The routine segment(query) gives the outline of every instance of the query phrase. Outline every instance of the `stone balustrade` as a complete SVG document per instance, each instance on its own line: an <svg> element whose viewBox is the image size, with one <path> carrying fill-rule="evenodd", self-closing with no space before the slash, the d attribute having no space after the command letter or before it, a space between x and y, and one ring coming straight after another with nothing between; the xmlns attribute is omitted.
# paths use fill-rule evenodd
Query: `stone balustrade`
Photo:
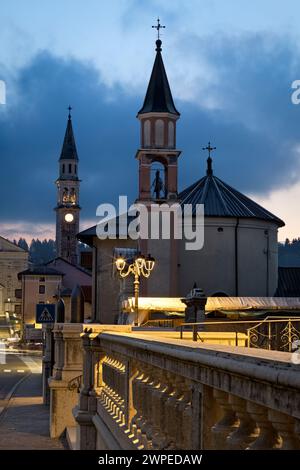
<svg viewBox="0 0 300 470"><path fill-rule="evenodd" d="M194 344L190 341L179 341L172 338L134 332L129 333L107 332L99 333L92 328L82 332L83 350L83 382L78 406L72 411L79 427L78 448L83 449L262 449L299 449L300 397L300 366L292 363L290 353L226 346Z"/></svg>
<svg viewBox="0 0 300 470"><path fill-rule="evenodd" d="M83 350L81 336L80 336L86 326L85 324L77 323L55 323L53 330L49 328L48 332L48 343L51 343L51 335L53 335L54 357L54 363L52 373L48 380L50 395L50 437L57 438L69 427L71 428L76 426L72 411L74 407L78 404L78 389L82 380L83 368ZM93 330L96 335L103 331L122 331L127 332L131 331L131 326L103 325L94 325ZM48 352L46 358L49 363L51 353Z"/></svg>

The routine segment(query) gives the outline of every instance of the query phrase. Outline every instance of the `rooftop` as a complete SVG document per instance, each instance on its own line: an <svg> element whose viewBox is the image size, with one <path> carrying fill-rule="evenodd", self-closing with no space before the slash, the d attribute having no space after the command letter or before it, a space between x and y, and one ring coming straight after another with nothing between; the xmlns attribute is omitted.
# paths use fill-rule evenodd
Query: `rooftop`
<svg viewBox="0 0 300 470"><path fill-rule="evenodd" d="M212 169L212 161L209 157L208 162L207 174L203 177L181 192L178 196L182 204L191 204L193 208L193 215L196 215L196 204L204 204L204 213L206 217L223 217L246 218L255 218L272 222L281 227L285 225L282 220L246 196L230 186L214 175Z"/></svg>

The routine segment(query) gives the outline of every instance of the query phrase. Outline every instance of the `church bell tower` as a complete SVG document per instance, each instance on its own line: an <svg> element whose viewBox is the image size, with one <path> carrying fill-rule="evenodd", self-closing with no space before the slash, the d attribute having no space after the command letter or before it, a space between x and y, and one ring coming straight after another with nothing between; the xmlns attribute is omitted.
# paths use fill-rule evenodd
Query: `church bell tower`
<svg viewBox="0 0 300 470"><path fill-rule="evenodd" d="M181 153L176 147L176 127L180 114L175 106L162 56L162 42L160 38L160 29L165 27L157 19L157 34L155 59L142 108L138 112L137 117L140 123L140 147L135 155L139 165L139 191L137 202L149 208L154 205L164 211L166 207L178 202L178 183L177 179L178 167L178 159ZM138 249L144 254L151 253L157 261L154 273L146 282L141 284L141 291L143 296L156 296L158 292L162 296L168 297L177 295L179 241L173 237L173 228L170 228L170 239L162 239L140 238L138 244Z"/></svg>
<svg viewBox="0 0 300 470"><path fill-rule="evenodd" d="M71 112L71 107L69 107L69 112L67 126L61 153L59 160L59 176L56 181L57 191L57 205L55 209L56 213L56 243L57 257L61 257L73 264L78 264L78 241L76 236L79 231L79 216L80 212L79 199L79 193L80 181L78 177L78 157L72 125Z"/></svg>
<svg viewBox="0 0 300 470"><path fill-rule="evenodd" d="M158 19L158 26L154 26L158 31L158 38L156 41L156 55L150 79L142 108L138 111L137 118L139 119L141 128L140 139L140 148L137 152L136 157L139 161L139 195L138 200L145 203L150 202L176 202L177 198L177 180L178 158L181 152L176 147L176 127L177 121L180 115L175 106L164 65L161 52L162 50L162 42L159 38L159 29L161 26Z"/></svg>

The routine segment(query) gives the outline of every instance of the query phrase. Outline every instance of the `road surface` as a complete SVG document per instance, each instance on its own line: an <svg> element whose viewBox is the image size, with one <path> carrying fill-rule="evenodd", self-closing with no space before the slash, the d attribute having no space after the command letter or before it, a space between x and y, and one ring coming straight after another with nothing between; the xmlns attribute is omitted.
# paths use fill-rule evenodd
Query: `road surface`
<svg viewBox="0 0 300 470"><path fill-rule="evenodd" d="M30 373L41 374L41 356L34 355L29 353L21 353L17 351L12 351L6 348L4 344L0 342L0 412L3 407L6 406L7 399L15 386L17 385L19 381L25 377Z"/></svg>

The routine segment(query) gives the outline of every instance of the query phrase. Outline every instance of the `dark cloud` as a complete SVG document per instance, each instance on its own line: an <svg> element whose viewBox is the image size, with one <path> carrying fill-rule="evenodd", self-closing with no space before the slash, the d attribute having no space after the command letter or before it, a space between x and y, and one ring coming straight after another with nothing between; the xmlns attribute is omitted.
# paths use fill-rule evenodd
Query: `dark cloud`
<svg viewBox="0 0 300 470"><path fill-rule="evenodd" d="M137 196L138 180L138 168L134 156L139 144L139 125L135 117L143 98L128 96L121 87L110 88L104 85L100 75L91 64L55 57L46 51L37 55L32 62L22 69L14 79L7 76L8 103L5 111L0 109L0 150L1 162L0 185L0 216L2 221L17 221L21 220L47 222L54 221L53 209L56 199L54 181L57 176L57 164L66 124L67 106L71 103L73 107L73 122L80 160L82 217L90 218L95 215L96 206L102 202L115 202L118 194L127 194L132 201ZM219 87L206 90L222 103L219 110L206 110L201 106L175 100L182 116L178 124L178 145L183 151L180 161L180 188L184 187L203 175L205 170L205 157L200 148L210 139L218 147L214 160L216 174L241 191L263 193L295 181L299 168L299 159L295 148L299 141L298 107L291 104L291 82L298 78L295 71L300 69L300 62L289 41L255 36L242 39L216 41L200 40L190 41L198 54L205 55L218 72ZM189 66L186 62L186 74Z"/></svg>

